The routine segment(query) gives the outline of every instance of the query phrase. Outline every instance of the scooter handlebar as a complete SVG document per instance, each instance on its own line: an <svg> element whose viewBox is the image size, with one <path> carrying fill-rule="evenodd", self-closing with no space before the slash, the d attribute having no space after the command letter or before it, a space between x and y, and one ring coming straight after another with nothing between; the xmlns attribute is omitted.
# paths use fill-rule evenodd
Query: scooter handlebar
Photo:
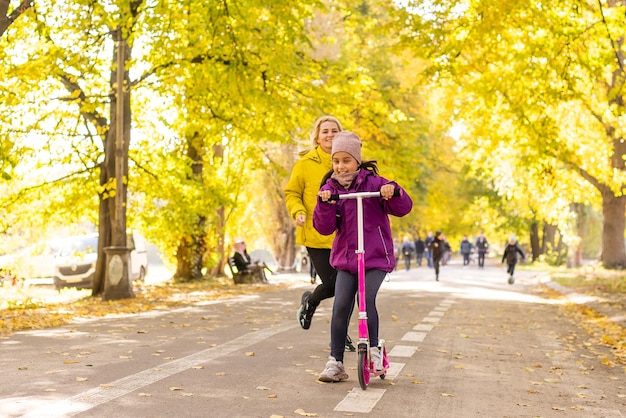
<svg viewBox="0 0 626 418"><path fill-rule="evenodd" d="M328 202L336 201L345 199L367 198L376 197L380 197L381 195L380 191L375 192L359 192L343 194L331 194L330 198L329 198ZM392 197L396 197L400 196L400 188L395 188L394 192ZM322 201L321 198L318 197L319 200Z"/></svg>

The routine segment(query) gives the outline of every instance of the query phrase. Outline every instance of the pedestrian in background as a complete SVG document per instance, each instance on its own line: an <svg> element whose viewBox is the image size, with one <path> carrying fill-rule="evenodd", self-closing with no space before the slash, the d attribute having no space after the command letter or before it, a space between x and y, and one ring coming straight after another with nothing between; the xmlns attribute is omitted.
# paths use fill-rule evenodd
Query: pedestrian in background
<svg viewBox="0 0 626 418"><path fill-rule="evenodd" d="M416 263L418 267L421 267L423 257L426 249L424 240L421 239L420 235L418 235L417 238L414 243L415 247L416 257Z"/></svg>
<svg viewBox="0 0 626 418"><path fill-rule="evenodd" d="M481 231L476 241L475 245L478 255L478 268L484 268L485 257L488 252L489 248L489 244L487 240L484 235L484 231Z"/></svg>
<svg viewBox="0 0 626 418"><path fill-rule="evenodd" d="M402 247L402 253L405 265L406 272L407 271L411 270L410 269L411 260L415 251L415 247L414 243L410 241L408 237L404 237Z"/></svg>
<svg viewBox="0 0 626 418"><path fill-rule="evenodd" d="M431 244L434 238L432 232L428 231L430 232L427 232L427 236L424 241L425 247L425 255L428 267L431 268L433 267L432 256Z"/></svg>
<svg viewBox="0 0 626 418"><path fill-rule="evenodd" d="M460 244L460 252L463 258L463 265L465 266L470 264L470 256L472 249L472 245L469 240L468 241L467 235L464 235L462 240Z"/></svg>
<svg viewBox="0 0 626 418"><path fill-rule="evenodd" d="M431 254L432 259L432 263L435 270L436 281L439 281L439 275L440 265L441 261L445 254L446 249L445 246L445 242L443 234L441 231L436 231L434 236L428 247Z"/></svg>
<svg viewBox="0 0 626 418"><path fill-rule="evenodd" d="M510 275L508 279L509 284L514 284L514 273L515 267L518 261L517 255L519 254L525 260L525 255L518 243L515 236L511 235L508 242L507 246L505 248L502 259L502 264L506 259L507 265L507 273Z"/></svg>

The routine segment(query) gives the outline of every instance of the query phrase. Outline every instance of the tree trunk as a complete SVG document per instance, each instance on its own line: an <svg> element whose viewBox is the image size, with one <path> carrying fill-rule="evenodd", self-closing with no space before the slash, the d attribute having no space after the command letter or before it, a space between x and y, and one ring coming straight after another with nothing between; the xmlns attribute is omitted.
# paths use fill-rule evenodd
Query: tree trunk
<svg viewBox="0 0 626 418"><path fill-rule="evenodd" d="M626 259L624 239L626 201L624 196L616 197L612 191L607 188L603 188L602 193L602 207L603 217L602 240L602 250L601 261L605 268L614 269L623 269L626 265Z"/></svg>
<svg viewBox="0 0 626 418"><path fill-rule="evenodd" d="M557 229L556 225L551 225L547 223L544 223L543 232L543 239L542 250L544 254L551 253L556 250L555 240Z"/></svg>
<svg viewBox="0 0 626 418"><path fill-rule="evenodd" d="M531 225L530 238L531 249L532 255L532 261L536 261L542 253L539 242L540 242L539 234L538 229L538 224L535 220Z"/></svg>
<svg viewBox="0 0 626 418"><path fill-rule="evenodd" d="M118 94L112 95L110 110L109 124L104 145L105 155L104 161L100 167L100 185L103 191L99 194L98 257L92 287L92 296L104 294L106 275L106 260L104 248L114 246L126 247L126 224L127 182L123 181L121 190L116 190L116 165L121 157L122 179L128 179L128 155L130 139L131 112L130 105L130 83L128 70L125 65L123 77L125 86L122 93L123 109L123 143L120 154L116 153L116 129L112 129L117 123L119 116L117 112ZM111 91L116 91L117 79L117 57L118 47L113 50L113 69L110 78ZM127 42L122 36L120 28L114 32L115 40L124 43L124 62L128 62L131 55L130 47ZM133 297L132 286L129 279L127 287L119 297ZM114 196L118 193L122 195L122 207L120 211L116 211L116 200ZM120 213L122 219L115 220L116 212Z"/></svg>
<svg viewBox="0 0 626 418"><path fill-rule="evenodd" d="M285 169L278 170L274 169L266 177L267 185L267 198L272 208L274 215L274 221L268 226L272 229L267 231L276 261L278 265L278 270L283 272L293 270L294 262L296 256L295 233L296 227L287 210L284 197L284 188L287 181L282 174L278 174ZM287 145L282 148L282 157L286 160L285 165L291 168L295 162L293 158L297 155L295 145Z"/></svg>
<svg viewBox="0 0 626 418"><path fill-rule="evenodd" d="M177 267L174 279L182 281L188 281L199 280L203 278L204 256L206 252L206 217L202 214L196 214L196 220L190 235L182 238L179 244L177 254ZM196 183L198 188L203 188L203 163L202 150L203 146L199 132L194 132L193 136L187 140L187 156L192 163L192 169L191 180Z"/></svg>

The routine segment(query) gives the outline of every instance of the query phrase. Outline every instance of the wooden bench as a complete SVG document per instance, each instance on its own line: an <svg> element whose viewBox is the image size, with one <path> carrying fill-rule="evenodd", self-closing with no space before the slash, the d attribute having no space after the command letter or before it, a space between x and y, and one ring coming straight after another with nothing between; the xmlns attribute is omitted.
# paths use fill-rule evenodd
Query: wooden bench
<svg viewBox="0 0 626 418"><path fill-rule="evenodd" d="M230 256L232 257L228 257L228 264L233 280L235 284L246 284L257 283L262 282L258 275L253 272L247 271L239 271L235 262L234 257Z"/></svg>

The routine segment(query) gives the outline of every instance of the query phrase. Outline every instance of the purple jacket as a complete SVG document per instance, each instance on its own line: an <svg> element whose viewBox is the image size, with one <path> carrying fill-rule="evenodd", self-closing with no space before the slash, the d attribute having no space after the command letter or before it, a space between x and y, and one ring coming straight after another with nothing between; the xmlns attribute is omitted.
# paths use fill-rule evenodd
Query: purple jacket
<svg viewBox="0 0 626 418"><path fill-rule="evenodd" d="M388 214L400 217L410 213L412 206L412 201L408 194L396 183L376 175L371 170L361 169L347 192L336 180L329 178L320 190L330 190L334 194L341 194L357 192L378 191L384 184L393 183L400 191L400 196L385 200L381 198L364 198L363 203L365 266L366 270L377 269L389 272L393 271L395 267L395 261L393 239ZM329 235L337 231L331 251L330 263L335 269L348 271L353 274L357 272L357 261L356 252L358 243L357 220L357 203L355 199L338 200L335 204L318 202L314 210L313 219L313 225L318 232L323 235Z"/></svg>

